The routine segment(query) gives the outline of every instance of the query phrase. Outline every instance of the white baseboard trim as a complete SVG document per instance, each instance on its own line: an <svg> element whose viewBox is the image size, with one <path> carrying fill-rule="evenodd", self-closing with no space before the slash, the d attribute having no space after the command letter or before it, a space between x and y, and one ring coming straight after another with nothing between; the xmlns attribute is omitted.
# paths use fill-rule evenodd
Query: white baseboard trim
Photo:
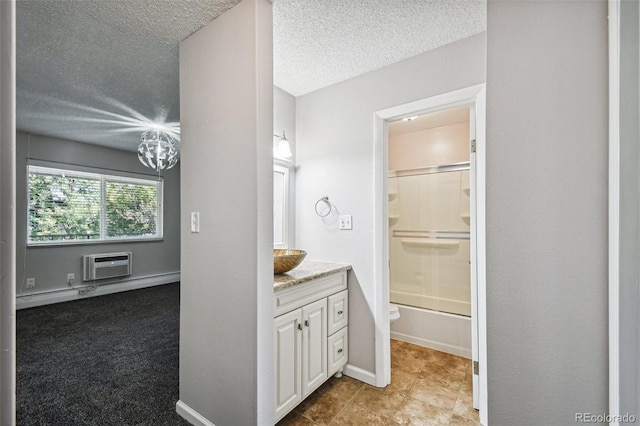
<svg viewBox="0 0 640 426"><path fill-rule="evenodd" d="M376 386L376 375L368 371L354 366L348 363L344 368L343 374L373 386Z"/></svg>
<svg viewBox="0 0 640 426"><path fill-rule="evenodd" d="M21 309L63 302L76 300L103 295L167 284L180 281L180 272L169 273L133 278L116 282L111 282L101 285L99 285L97 289L88 291L85 293L80 293L78 289L71 288L31 294L32 295L21 295L16 297L16 309Z"/></svg>
<svg viewBox="0 0 640 426"><path fill-rule="evenodd" d="M190 423L195 426L216 426L189 406L180 400L176 404L176 412L183 418Z"/></svg>
<svg viewBox="0 0 640 426"><path fill-rule="evenodd" d="M397 340L414 344L447 353L471 359L471 348L452 345L408 335L392 331L391 332L391 338Z"/></svg>

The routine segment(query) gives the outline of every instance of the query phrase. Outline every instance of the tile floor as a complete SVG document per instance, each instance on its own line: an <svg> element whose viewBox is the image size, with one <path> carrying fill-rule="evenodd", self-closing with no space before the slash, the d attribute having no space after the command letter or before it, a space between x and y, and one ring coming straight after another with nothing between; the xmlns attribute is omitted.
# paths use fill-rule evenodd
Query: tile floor
<svg viewBox="0 0 640 426"><path fill-rule="evenodd" d="M290 413L279 422L277 426L322 425L480 425L477 411L472 408L472 380L470 360L403 342L391 340L392 371L392 383L384 389L377 388L345 376L339 379L331 378Z"/></svg>

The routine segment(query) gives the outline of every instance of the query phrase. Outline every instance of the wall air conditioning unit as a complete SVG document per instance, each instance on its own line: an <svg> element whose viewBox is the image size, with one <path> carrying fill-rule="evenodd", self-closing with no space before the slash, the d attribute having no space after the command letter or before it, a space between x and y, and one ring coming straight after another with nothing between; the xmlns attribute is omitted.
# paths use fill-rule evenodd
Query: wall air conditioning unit
<svg viewBox="0 0 640 426"><path fill-rule="evenodd" d="M97 280L101 279L126 276L131 275L132 261L132 252L120 252L118 253L110 253L87 255L83 256L83 281Z"/></svg>

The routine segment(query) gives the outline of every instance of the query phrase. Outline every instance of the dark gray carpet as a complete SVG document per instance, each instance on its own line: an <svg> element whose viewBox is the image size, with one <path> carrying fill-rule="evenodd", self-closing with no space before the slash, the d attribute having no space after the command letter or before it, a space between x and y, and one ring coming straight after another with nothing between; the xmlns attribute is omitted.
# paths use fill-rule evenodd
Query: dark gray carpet
<svg viewBox="0 0 640 426"><path fill-rule="evenodd" d="M106 426L111 425L189 425L175 413L175 404L178 399L179 311L179 283L161 286L17 311L17 423L22 426L35 425L73 426L78 425Z"/></svg>

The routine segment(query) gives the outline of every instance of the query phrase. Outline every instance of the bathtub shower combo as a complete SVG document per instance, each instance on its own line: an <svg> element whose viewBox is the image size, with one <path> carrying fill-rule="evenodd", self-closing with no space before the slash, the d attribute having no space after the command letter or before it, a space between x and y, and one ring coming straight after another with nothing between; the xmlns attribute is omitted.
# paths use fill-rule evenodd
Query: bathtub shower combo
<svg viewBox="0 0 640 426"><path fill-rule="evenodd" d="M389 198L390 302L398 306L399 318L391 323L391 336L396 339L471 358L471 346L470 203L469 162L390 172L388 182Z"/></svg>

